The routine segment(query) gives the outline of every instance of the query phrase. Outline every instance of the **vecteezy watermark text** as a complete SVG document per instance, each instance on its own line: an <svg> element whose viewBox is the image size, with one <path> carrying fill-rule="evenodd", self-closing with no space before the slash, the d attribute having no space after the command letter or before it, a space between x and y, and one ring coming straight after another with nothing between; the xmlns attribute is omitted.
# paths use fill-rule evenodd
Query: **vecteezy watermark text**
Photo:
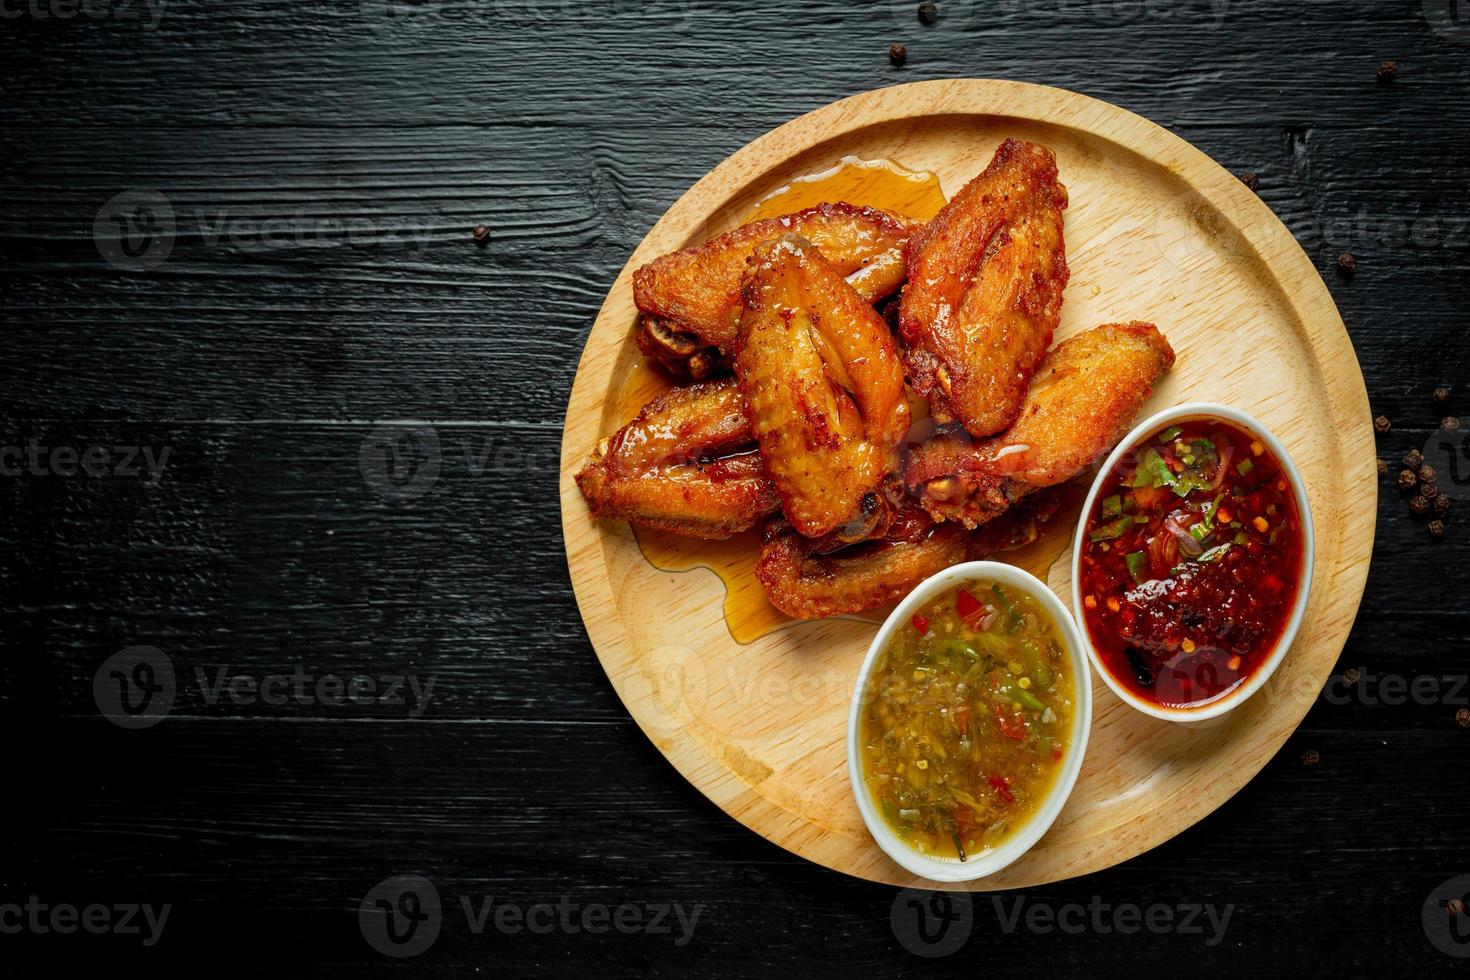
<svg viewBox="0 0 1470 980"><path fill-rule="evenodd" d="M689 908L678 902L628 902L612 906L598 902L582 902L564 894L556 900L525 904L483 895L462 894L450 907L458 910L469 933L478 936L490 930L500 934L563 935L641 934L670 937L676 947L688 945L705 907L702 903ZM359 924L363 937L374 950L394 958L408 958L424 952L434 943L448 919L444 902L435 883L421 874L392 875L370 888L359 905Z"/></svg>
<svg viewBox="0 0 1470 980"><path fill-rule="evenodd" d="M194 667L192 674L197 699L210 707L227 704L239 707L262 705L278 709L290 706L367 707L407 707L408 718L422 717L432 699L435 682L433 675L421 680L415 673L313 673L298 665L291 672L263 673L232 672L228 666ZM157 647L132 645L102 662L93 678L93 696L100 713L120 727L138 729L157 724L170 714L178 695L176 673L171 659Z"/></svg>
<svg viewBox="0 0 1470 980"><path fill-rule="evenodd" d="M173 447L165 446L158 450L151 446L93 444L83 447L68 445L47 446L31 439L26 445L0 445L0 476L15 477L24 475L69 477L81 474L96 478L109 477L137 477L146 471L148 483L155 485L160 481Z"/></svg>
<svg viewBox="0 0 1470 980"><path fill-rule="evenodd" d="M70 21L78 18L88 20L142 21L144 31L156 29L164 14L168 0L0 0L0 20L16 20L27 18L39 21Z"/></svg>
<svg viewBox="0 0 1470 980"><path fill-rule="evenodd" d="M16 902L0 904L0 934L67 935L83 932L96 935L140 936L143 947L152 947L158 943L172 908L168 903L157 907L146 903L93 903L82 906L64 902L52 903L43 902L36 894L31 894L23 905Z"/></svg>

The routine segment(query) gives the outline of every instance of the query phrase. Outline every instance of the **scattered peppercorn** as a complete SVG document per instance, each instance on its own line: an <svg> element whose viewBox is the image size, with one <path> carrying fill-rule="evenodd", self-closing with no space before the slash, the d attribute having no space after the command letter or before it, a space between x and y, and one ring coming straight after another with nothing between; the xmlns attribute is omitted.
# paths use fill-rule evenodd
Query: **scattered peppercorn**
<svg viewBox="0 0 1470 980"><path fill-rule="evenodd" d="M1337 264L1339 271L1349 276L1355 273L1357 264L1355 256L1351 253L1346 251L1339 254L1337 260Z"/></svg>
<svg viewBox="0 0 1470 980"><path fill-rule="evenodd" d="M1447 496L1440 494L1434 498L1432 503L1435 515L1441 518L1448 514L1451 508L1451 504L1450 500Z"/></svg>
<svg viewBox="0 0 1470 980"><path fill-rule="evenodd" d="M1465 902L1459 898L1454 898L1446 902L1446 907L1447 913L1451 916L1458 916L1464 912L1466 907Z"/></svg>
<svg viewBox="0 0 1470 980"><path fill-rule="evenodd" d="M1248 171L1239 175L1239 180L1248 188L1253 191L1257 191L1259 186L1259 177L1257 173Z"/></svg>
<svg viewBox="0 0 1470 980"><path fill-rule="evenodd" d="M1432 483L1436 478L1436 470L1430 465L1426 463L1420 465L1416 471L1416 476L1421 482L1428 483Z"/></svg>
<svg viewBox="0 0 1470 980"><path fill-rule="evenodd" d="M1402 462L1404 466L1412 470L1417 470L1424 462L1424 457L1421 450L1416 449L1412 449L1404 455Z"/></svg>
<svg viewBox="0 0 1470 980"><path fill-rule="evenodd" d="M1376 462L1378 474L1380 477L1386 475L1388 469L1387 462L1381 458L1377 458Z"/></svg>
<svg viewBox="0 0 1470 980"><path fill-rule="evenodd" d="M932 2L923 2L918 5L917 10L917 15L920 22L926 25L931 25L937 21L939 16L939 11L937 5Z"/></svg>
<svg viewBox="0 0 1470 980"><path fill-rule="evenodd" d="M1413 470L1406 469L1401 471L1397 479L1399 489L1406 492L1414 490L1418 483L1418 479Z"/></svg>
<svg viewBox="0 0 1470 980"><path fill-rule="evenodd" d="M1419 493L1431 502L1439 498L1440 492L1435 482L1432 481L1428 482L1421 482L1419 489Z"/></svg>
<svg viewBox="0 0 1470 980"><path fill-rule="evenodd" d="M1374 419L1373 425L1376 431L1380 433L1386 433L1390 431L1392 427L1390 420L1386 416L1380 415Z"/></svg>
<svg viewBox="0 0 1470 980"><path fill-rule="evenodd" d="M1428 529L1432 537L1439 538L1445 537L1446 529L1444 522L1440 520L1434 520L1429 523Z"/></svg>
<svg viewBox="0 0 1470 980"><path fill-rule="evenodd" d="M905 65L907 57L907 49L905 45L900 43L893 43L889 50L889 59L892 64L897 67Z"/></svg>
<svg viewBox="0 0 1470 980"><path fill-rule="evenodd" d="M472 234L475 241L482 244L488 240L490 233L489 227L484 224L478 224L472 229Z"/></svg>
<svg viewBox="0 0 1470 980"><path fill-rule="evenodd" d="M1350 668L1344 672L1344 679L1349 686L1356 685L1359 679L1360 674L1357 668Z"/></svg>
<svg viewBox="0 0 1470 980"><path fill-rule="evenodd" d="M1387 60L1378 65L1377 74L1378 80L1384 82L1390 82L1394 80L1398 72L1398 63L1393 60Z"/></svg>
<svg viewBox="0 0 1470 980"><path fill-rule="evenodd" d="M1448 403L1450 396L1450 390L1446 387L1436 387L1433 392L1432 399L1435 405L1443 406Z"/></svg>
<svg viewBox="0 0 1470 980"><path fill-rule="evenodd" d="M1303 765L1309 766L1316 765L1320 760L1320 753L1316 750L1310 749L1302 752L1301 759Z"/></svg>
<svg viewBox="0 0 1470 980"><path fill-rule="evenodd" d="M1457 711L1455 720L1458 726L1462 728L1470 728L1470 708L1466 708L1462 707Z"/></svg>
<svg viewBox="0 0 1470 980"><path fill-rule="evenodd" d="M1409 507L1414 516L1423 517L1427 515L1431 508L1430 500L1421 494L1415 496L1410 500Z"/></svg>
<svg viewBox="0 0 1470 980"><path fill-rule="evenodd" d="M1446 416L1441 421L1441 428L1447 431L1457 431L1460 427L1460 421L1458 417L1454 416Z"/></svg>

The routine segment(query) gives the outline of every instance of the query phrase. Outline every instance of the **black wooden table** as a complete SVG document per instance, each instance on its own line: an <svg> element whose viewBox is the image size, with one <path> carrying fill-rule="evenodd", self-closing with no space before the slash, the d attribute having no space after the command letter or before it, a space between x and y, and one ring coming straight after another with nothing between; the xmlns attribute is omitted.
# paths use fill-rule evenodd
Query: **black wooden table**
<svg viewBox="0 0 1470 980"><path fill-rule="evenodd" d="M251 0L5 0L0 5L3 313L0 401L0 695L5 737L5 854L0 866L0 964L21 974L128 965L193 975L890 975L929 966L958 973L1127 975L1207 969L1239 975L1362 971L1464 975L1470 918L1453 925L1442 903L1467 891L1470 733L1455 722L1467 691L1470 458L1435 435L1440 415L1469 411L1470 9L1454 0L943 0L939 24L921 26L910 3L677 0ZM580 349L602 297L632 248L673 199L721 159L778 123L843 96L903 81L952 76L1005 76L1073 89L1125 106L1177 132L1258 187L1323 272L1352 334L1374 407L1393 421L1369 588L1334 682L1268 768L1210 818L1151 853L1084 879L947 906L806 864L741 827L684 782L627 717L590 648L571 594L560 537L556 473L562 415ZM1390 485L1401 453L1427 444L1453 506L1446 540L1433 540ZM1439 384L1457 386L1449 410L1430 405ZM894 41L909 45L906 67L888 63ZM1357 256L1353 278L1335 268L1341 251Z"/></svg>

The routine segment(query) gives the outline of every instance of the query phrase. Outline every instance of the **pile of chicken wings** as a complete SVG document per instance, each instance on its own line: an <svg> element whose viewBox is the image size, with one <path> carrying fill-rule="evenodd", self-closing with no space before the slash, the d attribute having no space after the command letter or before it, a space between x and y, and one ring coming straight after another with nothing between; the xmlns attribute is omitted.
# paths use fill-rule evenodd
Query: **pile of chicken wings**
<svg viewBox="0 0 1470 980"><path fill-rule="evenodd" d="M1142 322L1104 324L1050 347L1069 275L1062 233L1068 197L1051 150L1035 143L1006 139L990 163L927 224L872 208L837 202L749 224L692 248L658 258L633 274L639 349L678 382L597 447L576 480L594 515L706 539L722 539L764 524L757 575L772 604L790 616L815 618L872 608L897 600L928 576L958 562L1003 552L1032 540L1049 507L1038 491L1067 481L1110 450L1123 435L1175 355L1155 325ZM912 420L908 390L928 405L928 419Z"/></svg>

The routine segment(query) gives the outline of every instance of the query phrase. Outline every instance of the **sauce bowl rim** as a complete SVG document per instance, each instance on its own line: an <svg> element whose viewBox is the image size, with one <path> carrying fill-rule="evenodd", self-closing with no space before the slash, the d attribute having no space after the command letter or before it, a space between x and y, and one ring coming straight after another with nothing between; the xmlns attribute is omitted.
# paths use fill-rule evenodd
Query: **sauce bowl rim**
<svg viewBox="0 0 1470 980"><path fill-rule="evenodd" d="M1246 701L1268 682L1287 657L1302 624L1310 596L1315 558L1315 530L1305 484L1293 459L1277 436L1254 416L1229 404L1212 402L1189 402L1163 409L1134 426L1107 457L1092 484L1082 508L1074 534L1070 569L1072 606L1077 616L1077 627L1089 661L1108 688L1124 703L1153 718L1179 723L1194 723L1220 717ZM1302 562L1296 597L1286 625L1270 655L1245 682L1222 697L1196 707L1173 708L1149 702L1132 693L1111 674L1092 641L1083 610L1079 572L1089 519L1098 495L1121 457L1144 439L1170 423L1210 417L1233 423L1265 443L1287 474L1299 512L1303 537Z"/></svg>
<svg viewBox="0 0 1470 980"><path fill-rule="evenodd" d="M1092 683L1088 657L1078 625L1057 593L1035 576L1020 568L996 560L962 562L936 573L917 585L885 619L869 646L856 679L848 713L847 748L848 775L856 804L872 837L889 857L912 874L932 881L950 883L973 881L998 872L1027 853L1049 830L1071 794L1082 766L1092 721ZM1072 668L1075 692L1070 743L1066 758L1040 806L1012 835L987 853L962 862L931 857L915 850L887 825L863 779L861 726L864 693L874 668L896 631L909 622L914 610L936 593L965 582L984 579L1024 590L1040 602L1053 619L1064 641L1065 654Z"/></svg>

